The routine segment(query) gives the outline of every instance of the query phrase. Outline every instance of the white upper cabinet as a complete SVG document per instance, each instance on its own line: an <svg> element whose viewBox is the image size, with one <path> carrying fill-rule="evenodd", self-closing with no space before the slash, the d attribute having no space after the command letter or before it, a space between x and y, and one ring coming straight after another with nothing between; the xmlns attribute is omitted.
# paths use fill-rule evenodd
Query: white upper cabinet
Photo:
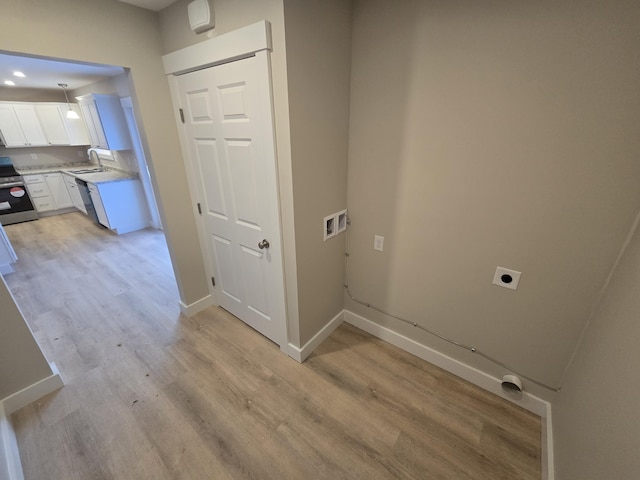
<svg viewBox="0 0 640 480"><path fill-rule="evenodd" d="M118 96L114 95L92 94L88 94L77 98L88 129L91 140L91 146L109 150L130 150L132 146L123 110Z"/></svg>
<svg viewBox="0 0 640 480"><path fill-rule="evenodd" d="M79 106L75 104L57 103L40 103L35 105L36 112L47 139L50 145L70 145L74 146L91 144L87 128L80 112ZM75 119L71 119L66 116L69 107L78 114L79 118Z"/></svg>
<svg viewBox="0 0 640 480"><path fill-rule="evenodd" d="M21 147L28 146L26 139L19 124L12 105L4 104L0 104L0 135L4 144L8 147Z"/></svg>
<svg viewBox="0 0 640 480"><path fill-rule="evenodd" d="M49 145L43 130L37 117L34 105L27 103L4 103L0 105L0 134L6 147L24 147L45 146Z"/></svg>
<svg viewBox="0 0 640 480"><path fill-rule="evenodd" d="M74 146L81 145L79 146L91 145L91 141L88 129L84 119L83 118L79 105L71 103L70 105L72 110L76 112L79 118L71 119L66 117L66 113L69 108L63 103L61 108L64 108L63 122L64 122L70 142L70 145Z"/></svg>
<svg viewBox="0 0 640 480"><path fill-rule="evenodd" d="M37 116L34 105L28 104L15 104L14 107L15 113L29 146L44 146L48 145L48 142Z"/></svg>
<svg viewBox="0 0 640 480"><path fill-rule="evenodd" d="M63 115L62 113L56 104L50 104L44 103L35 106L36 112L40 121L46 137L50 145L70 145L70 141L63 120Z"/></svg>

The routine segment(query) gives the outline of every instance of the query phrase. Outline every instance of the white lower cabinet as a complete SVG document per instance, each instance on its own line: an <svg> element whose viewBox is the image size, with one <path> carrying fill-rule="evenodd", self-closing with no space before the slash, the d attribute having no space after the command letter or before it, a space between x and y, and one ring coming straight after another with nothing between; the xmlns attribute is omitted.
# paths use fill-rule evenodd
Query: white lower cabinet
<svg viewBox="0 0 640 480"><path fill-rule="evenodd" d="M112 228L109 222L99 190L97 185L88 183L88 186L91 198L99 223L104 226L110 229Z"/></svg>
<svg viewBox="0 0 640 480"><path fill-rule="evenodd" d="M45 182L45 178L43 174L39 174L37 175L23 175L23 179L27 188L33 204L37 211L41 213L51 211L55 209L49 189Z"/></svg>
<svg viewBox="0 0 640 480"><path fill-rule="evenodd" d="M140 181L136 179L124 180L94 184L88 183L91 198L100 224L112 230L118 234L122 234L148 227L151 223Z"/></svg>
<svg viewBox="0 0 640 480"><path fill-rule="evenodd" d="M24 181L35 208L40 213L64 209L74 206L61 173L49 173L47 174L23 175Z"/></svg>
<svg viewBox="0 0 640 480"><path fill-rule="evenodd" d="M63 179L66 185L68 191L71 198L72 203L74 207L86 214L87 212L78 186L74 177L70 175L66 174L62 174Z"/></svg>
<svg viewBox="0 0 640 480"><path fill-rule="evenodd" d="M56 209L60 209L74 207L69 193L61 173L49 173L44 175L46 183L51 194Z"/></svg>

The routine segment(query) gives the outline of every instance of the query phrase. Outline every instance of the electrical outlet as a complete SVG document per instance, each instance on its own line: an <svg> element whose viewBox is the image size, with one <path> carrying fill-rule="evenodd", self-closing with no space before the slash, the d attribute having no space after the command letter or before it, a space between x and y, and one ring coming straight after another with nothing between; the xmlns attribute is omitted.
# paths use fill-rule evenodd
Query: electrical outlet
<svg viewBox="0 0 640 480"><path fill-rule="evenodd" d="M33 153L31 155L31 159L33 160L37 160L38 158L37 154Z"/></svg>
<svg viewBox="0 0 640 480"><path fill-rule="evenodd" d="M494 276L492 284L499 286L509 289L513 290L517 290L522 273L518 271L508 269L501 267L497 267Z"/></svg>
<svg viewBox="0 0 640 480"><path fill-rule="evenodd" d="M326 241L330 238L336 235L337 221L337 216L335 213L324 218L323 223L323 240Z"/></svg>
<svg viewBox="0 0 640 480"><path fill-rule="evenodd" d="M381 251L383 251L384 245L384 236L374 235L374 250Z"/></svg>

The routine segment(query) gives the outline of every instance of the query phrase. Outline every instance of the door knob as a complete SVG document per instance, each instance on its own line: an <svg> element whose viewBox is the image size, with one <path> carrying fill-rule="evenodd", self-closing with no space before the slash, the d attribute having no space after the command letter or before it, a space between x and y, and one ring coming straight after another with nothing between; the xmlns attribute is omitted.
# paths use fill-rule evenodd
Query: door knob
<svg viewBox="0 0 640 480"><path fill-rule="evenodd" d="M269 244L268 240L264 239L262 241L258 243L258 246L260 249L269 248L270 244Z"/></svg>

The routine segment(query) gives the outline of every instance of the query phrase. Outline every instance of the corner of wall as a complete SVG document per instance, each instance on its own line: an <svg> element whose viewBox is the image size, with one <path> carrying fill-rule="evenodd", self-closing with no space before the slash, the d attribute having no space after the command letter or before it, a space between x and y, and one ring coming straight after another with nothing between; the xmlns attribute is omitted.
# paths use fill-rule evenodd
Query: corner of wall
<svg viewBox="0 0 640 480"><path fill-rule="evenodd" d="M212 295L208 295L188 305L182 301L179 302L181 313L188 317L190 317L211 306L216 304L215 303Z"/></svg>
<svg viewBox="0 0 640 480"><path fill-rule="evenodd" d="M17 442L12 424L5 412L4 407L2 402L0 402L0 478L4 480L22 480L24 479Z"/></svg>

